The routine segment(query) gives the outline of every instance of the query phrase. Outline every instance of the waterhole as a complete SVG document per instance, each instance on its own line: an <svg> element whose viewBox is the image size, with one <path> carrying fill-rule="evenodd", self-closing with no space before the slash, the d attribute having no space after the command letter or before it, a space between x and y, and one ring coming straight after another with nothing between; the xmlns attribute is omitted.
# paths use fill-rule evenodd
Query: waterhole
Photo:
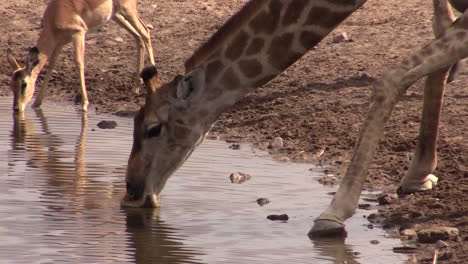
<svg viewBox="0 0 468 264"><path fill-rule="evenodd" d="M406 257L392 252L392 247L401 245L398 240L388 238L382 228L368 228L369 223L365 218L371 211L358 210L357 214L347 222L348 236L345 241L330 240L310 241L306 235L314 220L333 198L327 193L335 191L336 187L325 187L317 183L318 172L309 165L274 161L267 154L244 145L238 150L231 150L224 141L206 140L183 166L172 176L162 194L162 207L156 210L146 209L123 210L118 203L125 191L124 182L126 163L132 144L132 120L109 115L98 115L91 111L85 116L75 110L72 106L47 102L43 110L38 111L28 108L24 118L14 118L11 111L11 98L2 97L0 104L0 263L308 263L404 263ZM233 171L251 174L251 179L241 184L230 183L229 176ZM100 129L95 125L102 120L114 120L119 125L114 129ZM289 221L271 221L266 218L271 214L288 214ZM255 201L260 198L267 198L271 202L261 207Z"/></svg>

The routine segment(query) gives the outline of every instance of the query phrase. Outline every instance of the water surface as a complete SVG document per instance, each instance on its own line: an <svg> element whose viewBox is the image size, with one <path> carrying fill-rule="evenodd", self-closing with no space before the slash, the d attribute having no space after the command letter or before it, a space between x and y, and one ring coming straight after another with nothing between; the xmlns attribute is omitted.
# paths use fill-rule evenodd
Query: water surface
<svg viewBox="0 0 468 264"><path fill-rule="evenodd" d="M387 238L385 232L377 228L369 229L367 220L363 216L371 212L361 210L347 222L348 237L346 241L326 240L318 242L309 240L306 235L316 217L329 203L332 197L327 194L337 188L320 186L316 180L320 175L309 165L273 161L266 153L244 146L239 150L232 150L222 141L206 140L179 171L169 181L162 194L162 207L156 210L146 209L121 209L118 202L124 193L124 175L132 138L132 120L108 115L97 115L92 111L85 117L71 106L47 102L42 112L28 108L24 118L13 118L11 111L11 98L3 97L0 101L0 263L404 263L406 257L392 252L392 246L399 246L400 241ZM241 184L230 184L229 174L237 171L252 174L252 179ZM119 125L114 129L100 129L95 125L103 119L116 121ZM288 214L290 218L288 222L274 222L266 219L267 214ZM262 207L255 201L262 196L272 202ZM378 245L370 244L371 240L379 240Z"/></svg>

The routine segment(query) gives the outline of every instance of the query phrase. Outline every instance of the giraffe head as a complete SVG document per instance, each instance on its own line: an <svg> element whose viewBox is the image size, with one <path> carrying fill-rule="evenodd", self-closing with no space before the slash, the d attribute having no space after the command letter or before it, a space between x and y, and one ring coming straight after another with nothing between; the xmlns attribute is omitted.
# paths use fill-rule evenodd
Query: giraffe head
<svg viewBox="0 0 468 264"><path fill-rule="evenodd" d="M35 89L35 85L36 77L34 77L33 71L39 62L39 50L35 47L30 49L27 59L26 67L21 67L17 61L12 54L10 49L7 50L7 59L10 65L13 70L13 73L10 82L10 89L12 90L14 98L13 105L13 110L20 113L24 112L25 106L29 103L32 98Z"/></svg>
<svg viewBox="0 0 468 264"><path fill-rule="evenodd" d="M162 85L158 77L156 68L151 66L143 70L141 76L145 83L147 92L145 105L139 111L134 120L133 147L128 162L126 177L126 193L121 204L125 207L159 207L159 195L169 177L173 172L179 168L192 152L195 147L203 140L210 127L205 127L202 122L195 121L197 105L192 102L198 101L204 85L204 74L200 71L195 71L184 76L176 76L173 81Z"/></svg>

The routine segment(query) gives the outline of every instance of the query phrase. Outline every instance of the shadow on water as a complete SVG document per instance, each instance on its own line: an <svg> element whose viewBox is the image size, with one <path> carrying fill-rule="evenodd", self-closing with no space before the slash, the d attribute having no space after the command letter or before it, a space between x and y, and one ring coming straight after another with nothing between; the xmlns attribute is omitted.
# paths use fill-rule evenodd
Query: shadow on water
<svg viewBox="0 0 468 264"><path fill-rule="evenodd" d="M249 263L403 263L404 257L393 254L391 249L398 241L385 238L385 233L377 228L370 230L362 216L369 212L361 211L348 223L348 240L329 240L309 241L306 234L315 217L328 203L331 197L326 194L336 188L325 188L315 182L318 176L307 164L281 163L270 159L267 154L243 146L241 150L231 150L223 142L207 140L172 178L163 193L163 207L157 210L141 209L121 209L118 202L124 193L124 174L132 137L132 120L113 116L77 113L72 107L61 105L47 105L44 111L29 109L25 116L11 115L8 102L0 97L0 255L0 263ZM254 177L244 184L230 184L227 179L229 172L240 171L251 173ZM96 129L95 124L104 118L118 121L117 129L107 130ZM266 221L266 215L287 212L291 218L286 222ZM271 199L271 204L261 207L254 202L262 196ZM369 241L375 239L380 241L380 245L370 245Z"/></svg>

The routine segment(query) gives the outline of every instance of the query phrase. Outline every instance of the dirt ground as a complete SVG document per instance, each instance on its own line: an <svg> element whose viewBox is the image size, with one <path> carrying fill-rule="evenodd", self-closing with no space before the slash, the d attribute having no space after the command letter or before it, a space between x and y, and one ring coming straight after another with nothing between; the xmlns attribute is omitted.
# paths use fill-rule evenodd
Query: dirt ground
<svg viewBox="0 0 468 264"><path fill-rule="evenodd" d="M425 44L432 38L431 23L432 1L406 0L384 1L371 0L331 34L346 32L352 41L333 44L330 36L280 76L249 94L230 111L222 115L213 130L232 142L251 142L264 149L275 136L284 138L285 145L279 154L295 160L310 160L321 165L334 175L342 175L349 161L361 123L368 108L372 82L390 66ZM388 226L423 227L435 225L442 225L459 228L460 232L458 241L449 242L450 253L438 261L448 263L468 263L468 253L465 244L468 239L468 89L468 67L446 89L438 150L439 162L435 173L441 182L433 191L400 197L394 204L381 207L380 212L386 217ZM153 0L139 0L139 11L144 22L152 26L152 38L157 66L164 79L169 81L176 73L183 73L183 63L199 45L221 26L226 19L239 9L246 0ZM135 110L143 103L144 95L135 96L130 89L135 72L135 45L130 35L112 22L87 38L86 65L86 78L91 106L102 112L113 112ZM422 81L408 90L394 111L369 173L367 187L394 193L409 164L409 159L416 143L422 104ZM0 92L4 95L10 94L8 84L11 73L4 55L7 47L11 47L19 60L24 62L28 49L34 45L40 29L40 22L47 0L0 1L0 48L1 52L0 75ZM48 100L74 100L79 83L74 67L72 48L68 46L62 54L50 84ZM420 245L427 253L431 253L435 245ZM419 262L430 262L425 255L418 254Z"/></svg>

